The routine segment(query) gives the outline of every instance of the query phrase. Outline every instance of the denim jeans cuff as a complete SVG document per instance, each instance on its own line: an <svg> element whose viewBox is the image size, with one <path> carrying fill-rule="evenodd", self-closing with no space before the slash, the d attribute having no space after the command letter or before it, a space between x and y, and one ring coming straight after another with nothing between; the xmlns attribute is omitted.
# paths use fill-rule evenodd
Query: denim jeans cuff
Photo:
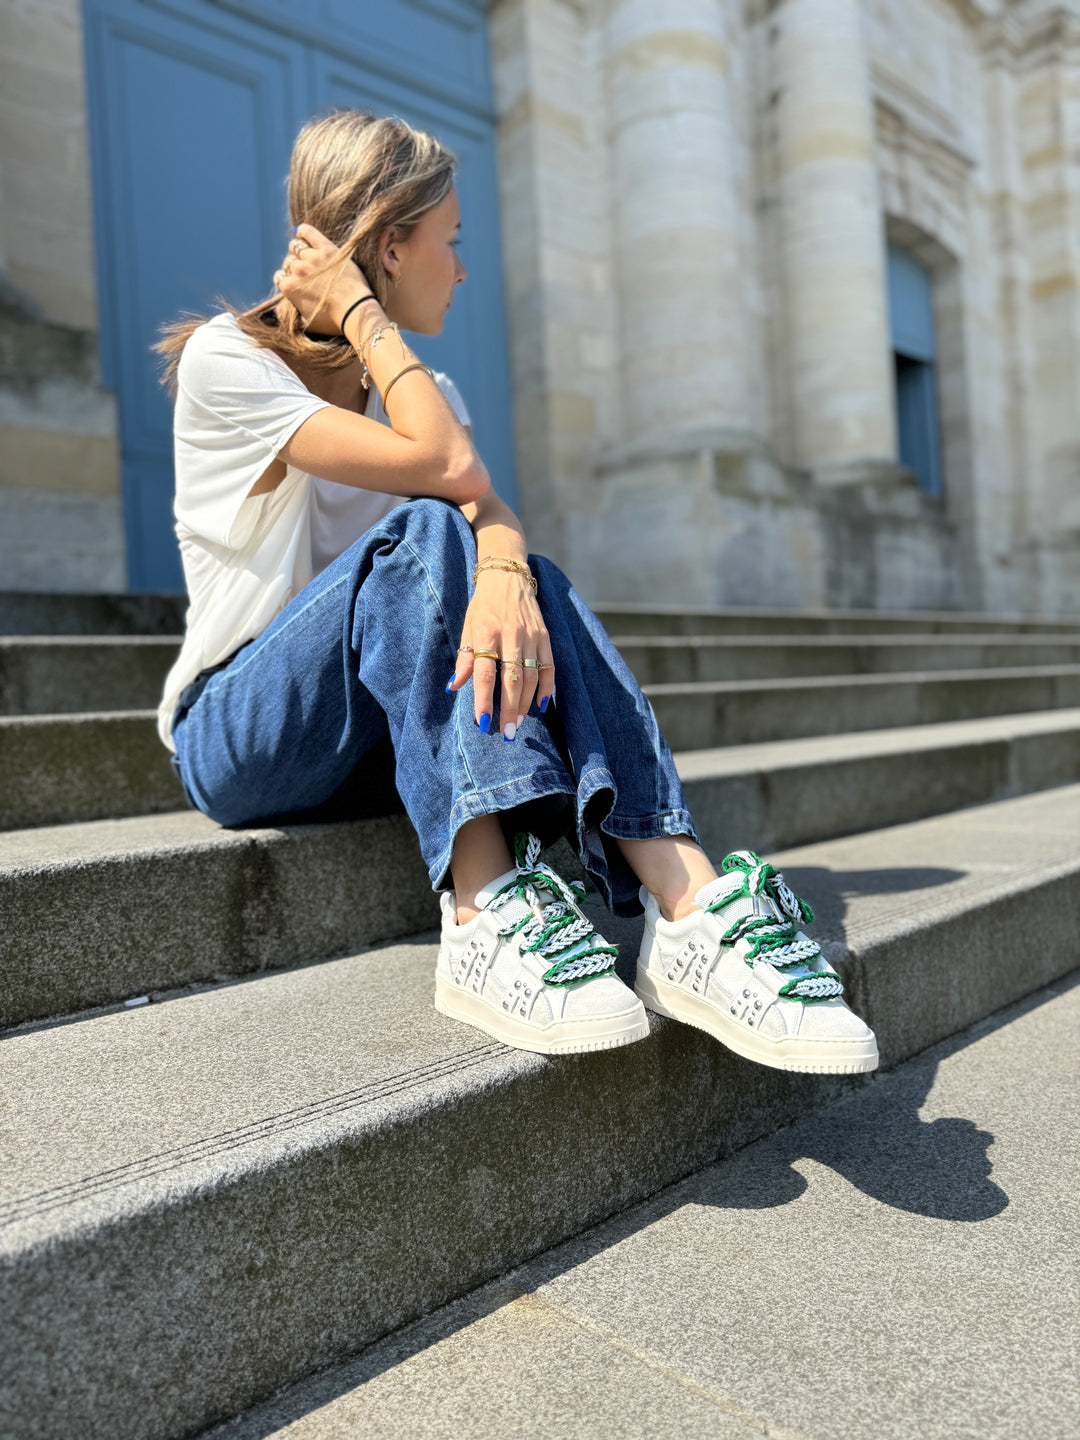
<svg viewBox="0 0 1080 1440"><path fill-rule="evenodd" d="M555 771L540 771L532 775L514 780L489 789L471 791L459 796L452 807L447 847L428 868L433 890L439 891L453 888L450 862L458 829L469 820L504 811L545 796L562 794L574 796L577 792L571 779Z"/></svg>

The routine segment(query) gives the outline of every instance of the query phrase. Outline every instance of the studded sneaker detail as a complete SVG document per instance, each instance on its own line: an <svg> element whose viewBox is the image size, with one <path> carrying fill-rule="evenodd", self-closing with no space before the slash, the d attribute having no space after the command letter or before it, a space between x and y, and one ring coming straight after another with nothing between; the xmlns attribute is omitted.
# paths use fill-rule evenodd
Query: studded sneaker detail
<svg viewBox="0 0 1080 1440"><path fill-rule="evenodd" d="M600 936L577 904L585 889L579 882L566 882L549 866L539 861L540 843L536 836L522 831L515 838L516 865L477 894L478 915L458 926L453 892L443 892L441 941L436 967L435 1005L442 1013L473 1025L508 1044L541 1053L558 1054L614 1048L648 1036L648 1019L640 1000L613 972L618 949Z"/></svg>
<svg viewBox="0 0 1080 1440"><path fill-rule="evenodd" d="M779 872L752 851L735 851L724 858L720 875L695 894L697 909L674 923L664 920L655 897L643 886L638 893L646 912L635 990L650 1009L701 1028L744 1057L775 1068L813 1073L857 1073L875 1069L879 1059L875 1035L842 999L842 981L824 962L819 945L795 927L813 922L813 910L793 893Z"/></svg>

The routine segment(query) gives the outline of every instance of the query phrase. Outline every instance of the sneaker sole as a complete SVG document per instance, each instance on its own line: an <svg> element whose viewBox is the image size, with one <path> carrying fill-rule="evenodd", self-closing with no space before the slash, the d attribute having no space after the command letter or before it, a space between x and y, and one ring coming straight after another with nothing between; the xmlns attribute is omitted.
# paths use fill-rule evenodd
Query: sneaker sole
<svg viewBox="0 0 1080 1440"><path fill-rule="evenodd" d="M637 1007L609 1018L557 1022L543 1032L515 1023L511 1017L498 1015L479 997L463 993L437 973L434 1007L449 1017L473 1025L494 1038L514 1047L544 1054L566 1054L612 1049L646 1038L649 1033L648 1017Z"/></svg>
<svg viewBox="0 0 1080 1440"><path fill-rule="evenodd" d="M638 968L634 991L645 1005L657 1014L689 1024L704 1031L744 1058L778 1069L819 1074L849 1074L870 1072L877 1068L879 1059L876 1039L845 1042L838 1041L808 1042L795 1037L790 1040L773 1041L751 1034L729 1021L709 1003L655 978Z"/></svg>

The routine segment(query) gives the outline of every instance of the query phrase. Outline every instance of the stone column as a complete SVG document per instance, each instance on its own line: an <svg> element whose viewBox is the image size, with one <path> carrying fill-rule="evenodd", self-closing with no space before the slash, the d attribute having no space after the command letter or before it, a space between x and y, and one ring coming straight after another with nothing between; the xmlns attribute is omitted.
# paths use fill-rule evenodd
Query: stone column
<svg viewBox="0 0 1080 1440"><path fill-rule="evenodd" d="M617 280L621 440L707 427L746 426L746 373L738 236L737 143L732 121L730 93L732 55L726 31L728 0L624 0L611 6L603 40L609 102L612 179L612 244Z"/></svg>
<svg viewBox="0 0 1080 1440"><path fill-rule="evenodd" d="M895 464L897 448L883 225L874 154L874 126L869 74L859 0L783 0L768 21L777 99L778 174L793 448L792 461L826 483L854 482L868 478L883 464Z"/></svg>

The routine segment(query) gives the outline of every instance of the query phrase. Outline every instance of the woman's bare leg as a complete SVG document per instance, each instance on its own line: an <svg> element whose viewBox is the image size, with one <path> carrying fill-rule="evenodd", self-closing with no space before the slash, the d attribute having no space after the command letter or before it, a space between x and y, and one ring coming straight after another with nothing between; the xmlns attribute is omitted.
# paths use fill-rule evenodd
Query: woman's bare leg
<svg viewBox="0 0 1080 1440"><path fill-rule="evenodd" d="M700 846L688 834L640 840L614 838L614 842L640 881L657 898L663 917L669 921L680 919L694 908L693 896L703 886L716 877L717 873Z"/></svg>
<svg viewBox="0 0 1080 1440"><path fill-rule="evenodd" d="M478 891L514 866L514 859L509 850L497 815L489 814L464 823L457 832L450 865L456 899L458 924L465 924L479 912L474 899Z"/></svg>
<svg viewBox="0 0 1080 1440"><path fill-rule="evenodd" d="M693 909L693 895L704 885L716 877L716 872L701 847L688 835L658 837L646 840L613 839L639 880L657 897L663 917L670 921L680 919ZM497 816L493 814L465 822L457 832L451 863L457 906L458 923L465 924L479 912L474 900L478 891L512 867L514 863Z"/></svg>

